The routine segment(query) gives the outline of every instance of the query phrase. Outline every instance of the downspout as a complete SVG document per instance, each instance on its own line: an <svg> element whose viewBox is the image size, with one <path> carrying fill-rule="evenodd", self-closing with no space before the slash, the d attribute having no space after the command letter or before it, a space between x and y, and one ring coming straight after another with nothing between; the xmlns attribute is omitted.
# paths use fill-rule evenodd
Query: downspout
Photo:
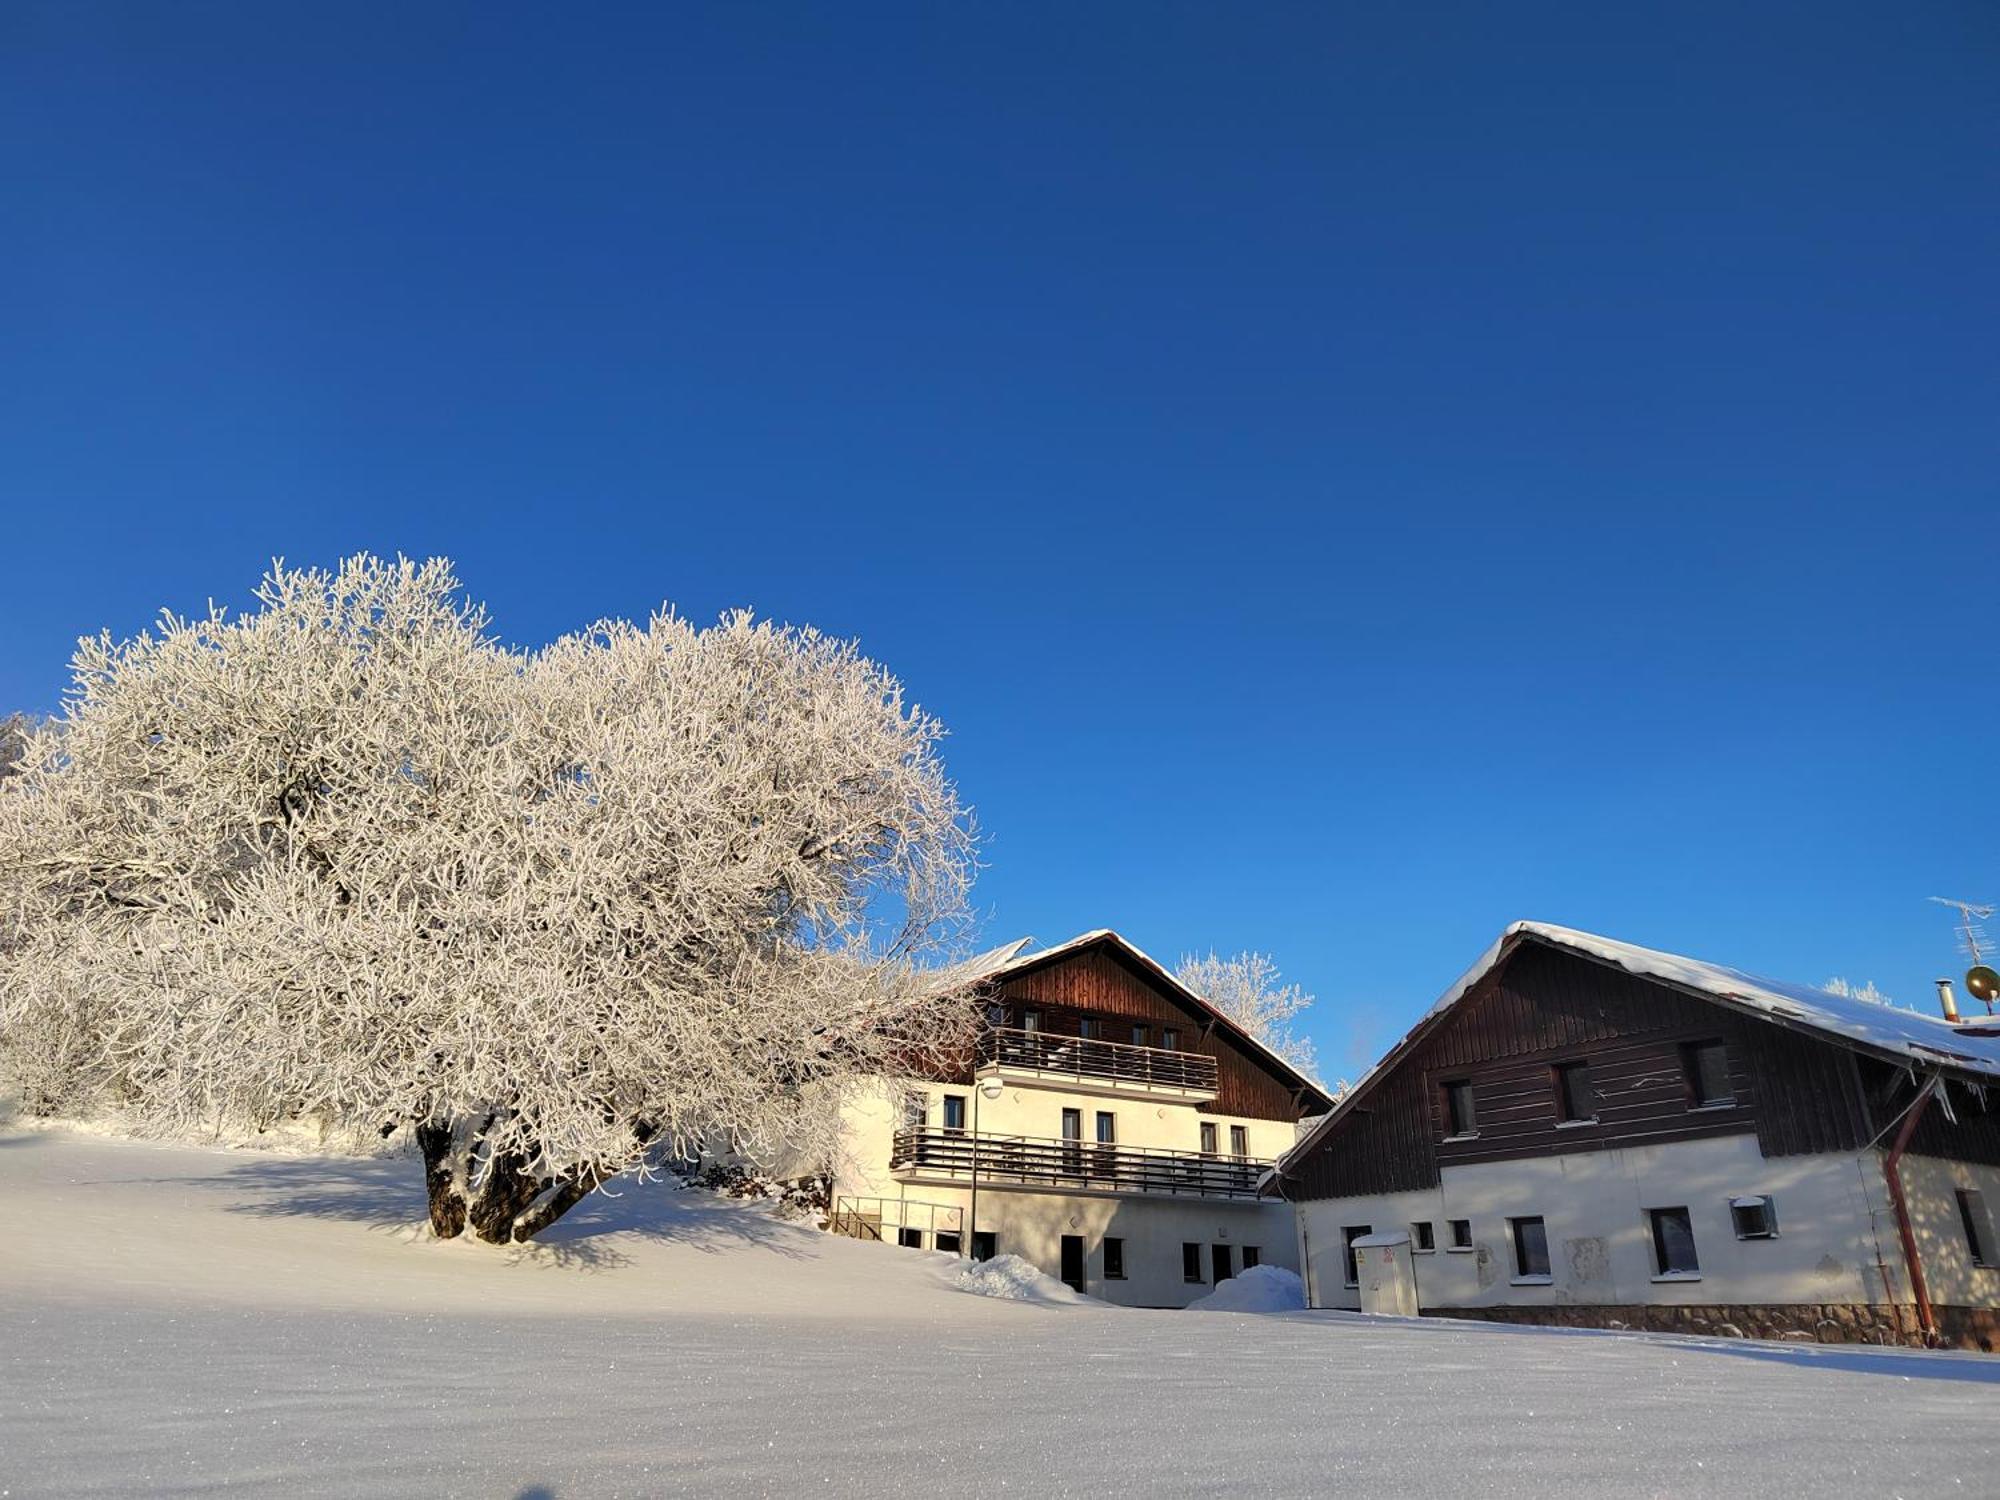
<svg viewBox="0 0 2000 1500"><path fill-rule="evenodd" d="M1908 1210L1899 1168L1901 1159L1938 1085L1938 1075L1932 1075L1911 1105L1893 1144L1883 1163L1883 1171L1890 1194L1924 1342L1929 1347L1937 1347L1941 1341L1929 1296L1916 1238Z"/></svg>

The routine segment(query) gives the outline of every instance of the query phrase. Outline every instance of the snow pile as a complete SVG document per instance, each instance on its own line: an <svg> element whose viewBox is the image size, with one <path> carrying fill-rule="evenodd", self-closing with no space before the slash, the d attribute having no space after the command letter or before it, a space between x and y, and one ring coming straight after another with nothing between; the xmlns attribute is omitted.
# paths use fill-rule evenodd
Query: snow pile
<svg viewBox="0 0 2000 1500"><path fill-rule="evenodd" d="M1043 1272L1020 1256L1007 1254L961 1268L951 1279L951 1284L960 1290L987 1297L1052 1305L1075 1305L1091 1300Z"/></svg>
<svg viewBox="0 0 2000 1500"><path fill-rule="evenodd" d="M1218 1312L1271 1313L1303 1310L1305 1303L1303 1282L1299 1275L1285 1268L1271 1265L1258 1265L1247 1269L1217 1285L1211 1293L1189 1304L1189 1310Z"/></svg>

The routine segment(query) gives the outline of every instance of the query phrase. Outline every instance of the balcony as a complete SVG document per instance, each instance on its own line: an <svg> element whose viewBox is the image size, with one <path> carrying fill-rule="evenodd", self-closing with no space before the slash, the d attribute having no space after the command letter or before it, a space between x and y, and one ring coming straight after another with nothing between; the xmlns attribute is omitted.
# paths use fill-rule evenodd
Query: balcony
<svg viewBox="0 0 2000 1500"><path fill-rule="evenodd" d="M1037 1189L1046 1191L1255 1200L1258 1184L1272 1163L1254 1158L1216 1156L1070 1140L1011 1136L972 1136L956 1130L905 1130L895 1135L890 1163L892 1174L903 1181L969 1182L976 1165L980 1187Z"/></svg>
<svg viewBox="0 0 2000 1500"><path fill-rule="evenodd" d="M1214 1099L1219 1084L1216 1058L1204 1054L1053 1034L1038 1030L994 1026L982 1036L978 1053L978 1077L997 1076L1008 1082L1035 1084L1058 1083L1081 1092L1128 1097L1163 1097L1191 1103Z"/></svg>

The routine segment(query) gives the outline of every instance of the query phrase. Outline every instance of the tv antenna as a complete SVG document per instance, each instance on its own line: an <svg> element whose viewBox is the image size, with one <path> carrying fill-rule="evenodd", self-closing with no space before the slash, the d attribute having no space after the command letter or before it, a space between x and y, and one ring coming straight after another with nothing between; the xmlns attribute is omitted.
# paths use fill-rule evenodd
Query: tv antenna
<svg viewBox="0 0 2000 1500"><path fill-rule="evenodd" d="M1993 948L1982 924L1995 915L1995 905L1969 902L1949 898L1929 897L1932 902L1955 909L1961 917L1957 927L1961 948L1972 959L1972 966L1965 977L1968 990L1992 1012L1996 999L2000 999L2000 972L1985 963L1985 953Z"/></svg>

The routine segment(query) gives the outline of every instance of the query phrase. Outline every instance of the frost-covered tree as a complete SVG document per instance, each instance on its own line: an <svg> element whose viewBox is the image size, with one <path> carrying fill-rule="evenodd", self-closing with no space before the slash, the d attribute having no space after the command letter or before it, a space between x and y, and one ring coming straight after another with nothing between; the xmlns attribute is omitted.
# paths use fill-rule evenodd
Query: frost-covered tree
<svg viewBox="0 0 2000 1500"><path fill-rule="evenodd" d="M824 1156L840 1099L865 1079L954 1056L974 1025L972 1011L915 967L961 917L972 865L970 824L938 759L941 728L851 644L733 614L702 630L664 612L643 626L609 621L530 653L498 645L447 565L359 558L330 573L273 567L248 615L173 618L132 641L84 640L62 719L32 736L23 773L0 783L0 1064L43 1111L112 1110L163 1128L264 1126L289 1119L413 1133L424 1159L432 1227L498 1242L531 1238L610 1176L724 1136L749 1147Z"/></svg>
<svg viewBox="0 0 2000 1500"><path fill-rule="evenodd" d="M1857 986L1844 978L1836 976L1828 980L1821 988L1837 996L1893 1006L1897 1003L1875 985L1872 980Z"/></svg>
<svg viewBox="0 0 2000 1500"><path fill-rule="evenodd" d="M1297 1068L1310 1075L1317 1066L1312 1042L1293 1031L1294 1020L1315 1001L1297 985L1280 984L1281 975L1270 955L1247 951L1225 959L1212 952L1205 957L1183 955L1175 976L1186 987L1200 995Z"/></svg>
<svg viewBox="0 0 2000 1500"><path fill-rule="evenodd" d="M25 758L34 727L26 715L15 713L0 720L0 780L18 772Z"/></svg>

